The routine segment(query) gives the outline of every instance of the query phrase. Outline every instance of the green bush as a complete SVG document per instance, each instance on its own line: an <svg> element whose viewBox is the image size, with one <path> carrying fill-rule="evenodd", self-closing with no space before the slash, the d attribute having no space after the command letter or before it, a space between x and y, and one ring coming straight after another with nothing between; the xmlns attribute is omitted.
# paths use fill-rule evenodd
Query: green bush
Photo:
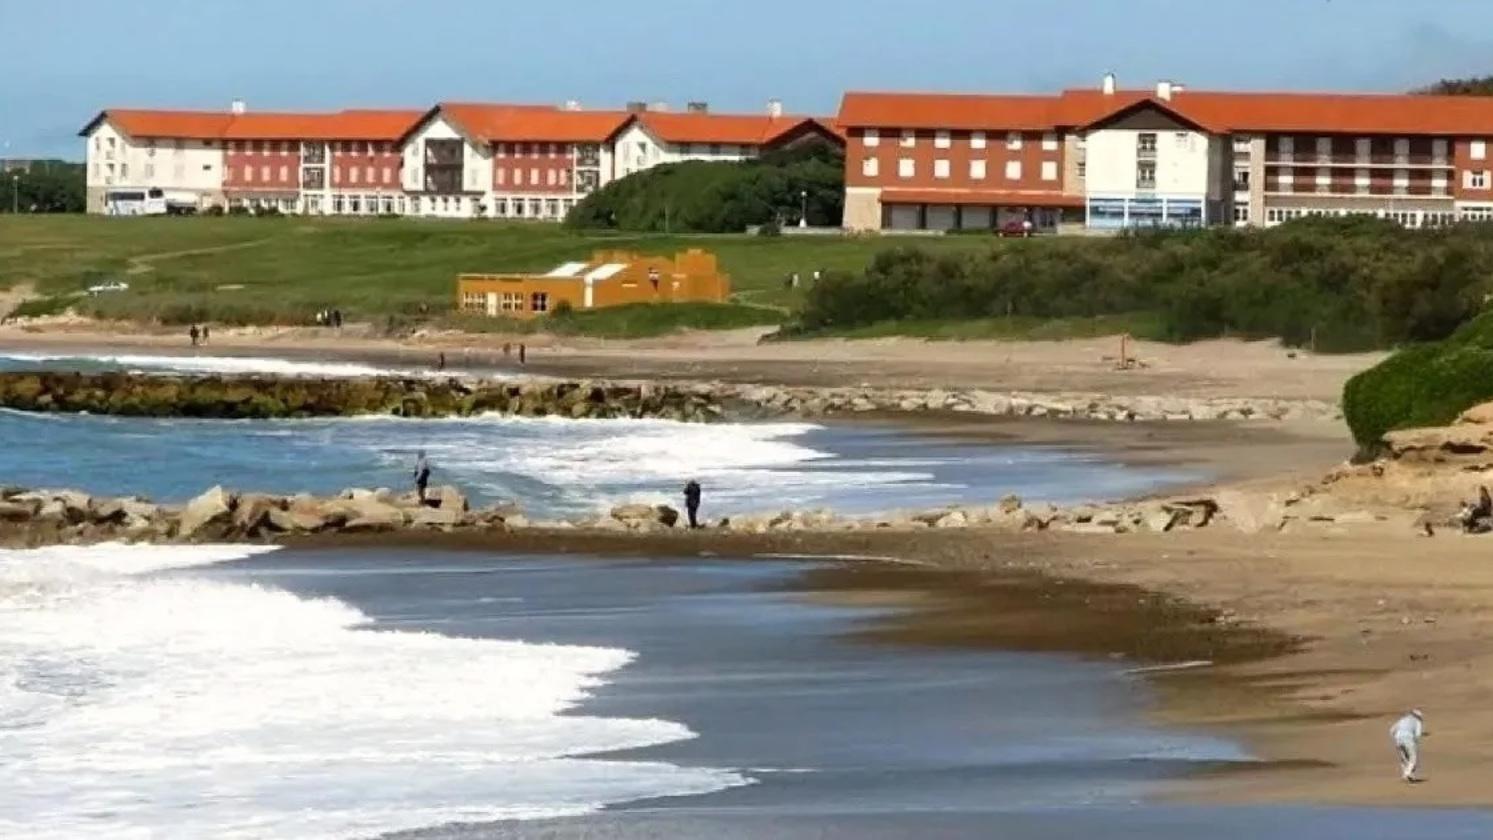
<svg viewBox="0 0 1493 840"><path fill-rule="evenodd" d="M1385 432L1399 429L1450 424L1460 413L1477 404L1493 400L1493 312L1475 318L1444 341L1413 346L1400 351L1374 367L1351 378L1345 386L1343 401L1344 416L1363 455L1374 455Z"/></svg>
<svg viewBox="0 0 1493 840"><path fill-rule="evenodd" d="M582 200L569 214L564 224L573 229L611 229L658 232L741 232L752 226L778 224L783 219L797 220L806 207L810 224L839 226L843 212L843 151L825 144L813 143L739 162L690 161L654 167L613 182Z"/></svg>
<svg viewBox="0 0 1493 840"><path fill-rule="evenodd" d="M1079 318L1154 312L1161 338L1180 342L1220 336L1278 337L1288 344L1326 351L1353 351L1442 338L1479 311L1493 275L1493 241L1484 225L1415 231L1370 218L1302 220L1268 230L1243 232L1228 228L1183 232L1145 232L1106 240L1040 238L995 242L988 251L934 254L917 247L890 249L878 255L861 275L833 275L808 291L795 329L804 334L847 331L895 321L972 320L996 317Z"/></svg>

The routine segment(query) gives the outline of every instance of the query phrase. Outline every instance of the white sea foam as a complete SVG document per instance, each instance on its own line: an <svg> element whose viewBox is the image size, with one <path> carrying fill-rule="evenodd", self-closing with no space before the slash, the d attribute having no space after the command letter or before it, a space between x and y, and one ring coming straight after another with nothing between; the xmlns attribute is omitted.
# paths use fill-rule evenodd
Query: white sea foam
<svg viewBox="0 0 1493 840"><path fill-rule="evenodd" d="M409 371L350 362L304 361L268 357L188 355L102 354L68 353L49 354L18 352L0 353L0 361L8 360L37 364L63 362L138 370L224 374L243 374L256 373L295 376L347 377L385 375L406 375Z"/></svg>
<svg viewBox="0 0 1493 840"><path fill-rule="evenodd" d="M371 630L363 613L335 599L306 599L277 589L169 570L244 557L253 550L231 546L111 547L0 551L0 836L200 838L358 837L442 823L575 814L635 798L703 793L746 781L736 773L653 762L589 760L580 756L692 737L686 727L667 721L598 718L564 714L633 655L626 651Z"/></svg>

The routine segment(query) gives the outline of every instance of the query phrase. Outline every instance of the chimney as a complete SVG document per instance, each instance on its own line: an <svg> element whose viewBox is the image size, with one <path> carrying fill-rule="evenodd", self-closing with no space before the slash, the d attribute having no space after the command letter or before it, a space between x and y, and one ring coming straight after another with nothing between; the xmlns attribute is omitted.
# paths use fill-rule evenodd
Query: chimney
<svg viewBox="0 0 1493 840"><path fill-rule="evenodd" d="M232 114L239 115L245 114L247 109L246 102L242 99L233 99L230 106L230 111Z"/></svg>
<svg viewBox="0 0 1493 840"><path fill-rule="evenodd" d="M1174 91L1172 82L1163 80L1158 82L1156 86L1156 97L1162 101L1171 101Z"/></svg>
<svg viewBox="0 0 1493 840"><path fill-rule="evenodd" d="M647 110L657 113L665 113L669 112L670 108L669 104L664 101L656 101L647 106Z"/></svg>
<svg viewBox="0 0 1493 840"><path fill-rule="evenodd" d="M647 103L642 101L631 101L627 103L626 109L628 113L635 114L640 114L646 112L648 109Z"/></svg>
<svg viewBox="0 0 1493 840"><path fill-rule="evenodd" d="M1104 95L1111 96L1116 93L1116 77L1113 72L1109 72L1104 75L1101 88Z"/></svg>
<svg viewBox="0 0 1493 840"><path fill-rule="evenodd" d="M784 112L782 100L778 99L770 99L767 104L766 109L768 117L775 119L782 117Z"/></svg>
<svg viewBox="0 0 1493 840"><path fill-rule="evenodd" d="M1182 83L1174 83L1172 85L1172 92L1174 96L1180 95L1186 90L1186 86Z"/></svg>
<svg viewBox="0 0 1493 840"><path fill-rule="evenodd" d="M581 103L577 100L566 100L563 106L563 110L568 111L581 111Z"/></svg>
<svg viewBox="0 0 1493 840"><path fill-rule="evenodd" d="M697 114L709 114L709 106L707 102L699 101L695 101L687 103L687 112Z"/></svg>

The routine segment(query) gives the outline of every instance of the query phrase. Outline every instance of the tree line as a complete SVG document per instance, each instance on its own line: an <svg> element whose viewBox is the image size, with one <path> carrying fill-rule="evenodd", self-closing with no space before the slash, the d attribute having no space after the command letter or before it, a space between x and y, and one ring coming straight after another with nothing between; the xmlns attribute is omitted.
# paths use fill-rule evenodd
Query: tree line
<svg viewBox="0 0 1493 840"><path fill-rule="evenodd" d="M85 209L85 170L82 164L59 161L34 161L26 168L11 169L0 173L0 212L47 213L82 213Z"/></svg>

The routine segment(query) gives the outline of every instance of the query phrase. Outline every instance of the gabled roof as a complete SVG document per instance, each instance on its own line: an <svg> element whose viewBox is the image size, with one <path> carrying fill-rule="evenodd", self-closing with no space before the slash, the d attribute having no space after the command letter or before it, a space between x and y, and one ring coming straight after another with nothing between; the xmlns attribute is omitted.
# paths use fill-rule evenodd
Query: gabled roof
<svg viewBox="0 0 1493 840"><path fill-rule="evenodd" d="M350 110L314 113L246 113L154 110L108 109L99 113L79 134L86 135L105 119L128 136L146 138L291 140L300 139L338 140L395 140L419 118L421 112L410 110Z"/></svg>
<svg viewBox="0 0 1493 840"><path fill-rule="evenodd" d="M992 130L1047 130L1055 126L1058 98L1053 96L1019 95L1006 96L953 94L865 92L848 92L843 98L837 121L841 128L886 128Z"/></svg>
<svg viewBox="0 0 1493 840"><path fill-rule="evenodd" d="M766 145L809 124L822 128L825 132L833 135L835 131L812 118L803 116L782 116L649 111L637 115L638 121L657 139L670 143L716 143L742 145Z"/></svg>
<svg viewBox="0 0 1493 840"><path fill-rule="evenodd" d="M484 103L441 103L426 113L404 133L406 138L437 116L444 117L459 131L474 143L548 141L553 142L605 143L633 119L629 114L619 111L589 111L567 110L547 105Z"/></svg>
<svg viewBox="0 0 1493 840"><path fill-rule="evenodd" d="M226 112L121 109L107 109L100 112L79 131L80 136L86 136L101 122L108 120L120 131L132 137L162 137L192 139L218 139L234 115Z"/></svg>

